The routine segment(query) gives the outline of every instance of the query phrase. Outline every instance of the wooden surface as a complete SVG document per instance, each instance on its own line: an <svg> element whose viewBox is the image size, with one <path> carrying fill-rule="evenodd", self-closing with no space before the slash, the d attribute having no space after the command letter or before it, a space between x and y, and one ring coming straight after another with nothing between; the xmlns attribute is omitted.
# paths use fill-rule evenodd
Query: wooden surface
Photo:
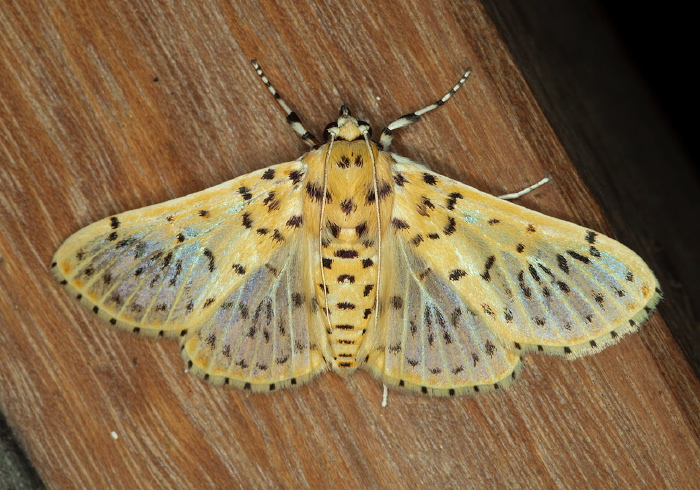
<svg viewBox="0 0 700 490"><path fill-rule="evenodd" d="M258 396L212 387L184 374L176 343L150 341L111 331L64 293L47 272L52 252L74 231L104 216L191 193L261 167L295 158L304 148L248 64L257 57L280 92L318 135L344 102L379 129L400 115L422 107L449 89L467 65L475 71L465 88L445 106L395 138L394 150L445 174L497 195L520 188L551 172L555 182L519 200L519 204L611 234L611 229L534 100L514 62L479 2L417 3L399 8L395 2L331 5L289 1L258 8L223 2L183 6L142 3L80 1L0 7L0 269L0 353L6 364L0 372L0 407L45 484L57 488L356 486L395 487L571 486L575 485L692 487L698 474L699 383L661 318L678 307L664 304L639 333L595 356L571 362L557 358L526 356L522 379L505 392L476 398L434 399L391 391L388 408L381 409L381 384L365 372L346 379L327 373L299 389Z"/></svg>

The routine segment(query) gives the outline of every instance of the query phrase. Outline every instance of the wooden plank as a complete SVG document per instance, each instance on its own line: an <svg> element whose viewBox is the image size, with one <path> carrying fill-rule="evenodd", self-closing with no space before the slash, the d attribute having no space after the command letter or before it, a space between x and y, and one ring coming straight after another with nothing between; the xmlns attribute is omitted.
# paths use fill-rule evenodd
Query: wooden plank
<svg viewBox="0 0 700 490"><path fill-rule="evenodd" d="M0 351L8 365L0 374L0 406L43 480L52 487L125 487L304 486L484 486L507 485L690 486L698 468L698 382L657 313L641 331L598 355L575 362L528 355L522 379L506 392L474 398L437 399L392 392L388 408L380 408L381 384L365 372L344 379L329 373L298 389L262 396L211 387L184 374L175 343L149 341L110 331L59 289L46 269L56 247L75 230L105 216L197 191L257 168L297 157L304 149L249 66L249 59L258 58L279 90L318 135L345 102L379 129L402 113L418 109L451 86L468 63L475 75L451 102L398 136L393 149L442 173L498 195L525 186L550 171L556 181L520 200L520 204L609 233L610 228L540 111L507 50L479 2L397 4L379 1L331 7L309 2L242 4L157 5L145 3L66 1L0 8L0 118L4 163L0 169L0 255L3 272L0 276ZM658 365L659 353L670 367Z"/></svg>
<svg viewBox="0 0 700 490"><path fill-rule="evenodd" d="M649 89L629 62L595 1L561 2L554 0L539 0L525 4L494 0L483 4L506 41L515 60L569 155L611 224L617 238L645 256L664 288L663 314L670 330L697 374L700 373L700 333L697 328L700 307L694 299L700 296L700 256L697 244L700 240L700 185L697 170L655 105Z"/></svg>

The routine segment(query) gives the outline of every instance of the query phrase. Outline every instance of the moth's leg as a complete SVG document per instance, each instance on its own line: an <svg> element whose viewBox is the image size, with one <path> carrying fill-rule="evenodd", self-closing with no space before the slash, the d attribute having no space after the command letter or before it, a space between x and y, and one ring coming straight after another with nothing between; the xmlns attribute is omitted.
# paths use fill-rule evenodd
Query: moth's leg
<svg viewBox="0 0 700 490"><path fill-rule="evenodd" d="M379 146L383 149L388 148L393 138L393 131L400 128L405 127L415 122L424 114L441 106L454 95L455 92L464 84L471 72L471 70L467 70L457 84L446 94L440 99L434 103L418 111L411 113L405 115L396 120L383 129L379 139Z"/></svg>
<svg viewBox="0 0 700 490"><path fill-rule="evenodd" d="M496 197L506 200L511 200L516 199L536 189L545 184L551 180L551 175L547 175L538 182L522 190L517 192L499 196Z"/></svg>
<svg viewBox="0 0 700 490"><path fill-rule="evenodd" d="M268 78L267 78L256 60L252 60L251 62L258 75L280 106L285 112L287 122L295 132L299 134L304 141L310 146L317 146L321 144L316 137L305 129L297 114L291 110L271 84Z"/></svg>

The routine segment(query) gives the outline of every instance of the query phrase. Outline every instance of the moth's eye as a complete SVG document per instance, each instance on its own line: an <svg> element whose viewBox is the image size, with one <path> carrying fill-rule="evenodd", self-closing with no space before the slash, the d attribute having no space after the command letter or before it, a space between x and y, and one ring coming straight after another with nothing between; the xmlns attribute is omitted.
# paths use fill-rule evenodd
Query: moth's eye
<svg viewBox="0 0 700 490"><path fill-rule="evenodd" d="M330 139L330 130L333 129L337 129L338 127L337 122L332 122L334 123L329 123L324 130L323 135L324 140L327 141Z"/></svg>

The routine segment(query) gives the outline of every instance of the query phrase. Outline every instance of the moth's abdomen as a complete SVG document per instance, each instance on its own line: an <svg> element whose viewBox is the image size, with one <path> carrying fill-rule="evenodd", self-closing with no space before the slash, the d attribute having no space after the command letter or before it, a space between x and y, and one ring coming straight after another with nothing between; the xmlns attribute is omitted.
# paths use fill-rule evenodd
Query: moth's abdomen
<svg viewBox="0 0 700 490"><path fill-rule="evenodd" d="M318 285L318 299L322 307L328 307L330 326L326 329L333 356L332 364L336 370L354 369L358 366L357 353L369 325L374 322L377 272L376 260L377 260L375 247L365 247L361 243L349 244L339 240L331 243L324 249L323 266L326 285L324 290L322 280Z"/></svg>

